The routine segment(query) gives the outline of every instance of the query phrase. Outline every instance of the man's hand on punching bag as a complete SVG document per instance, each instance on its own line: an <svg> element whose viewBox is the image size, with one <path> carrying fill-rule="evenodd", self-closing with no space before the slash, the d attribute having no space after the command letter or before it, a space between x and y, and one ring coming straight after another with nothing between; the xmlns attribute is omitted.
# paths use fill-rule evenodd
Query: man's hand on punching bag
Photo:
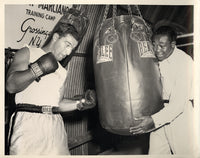
<svg viewBox="0 0 200 158"><path fill-rule="evenodd" d="M137 121L141 121L138 125L134 127L130 127L130 133L134 134L134 135L138 134L142 134L150 132L155 129L155 125L153 120L151 116L142 116L144 117L136 118L134 119Z"/></svg>
<svg viewBox="0 0 200 158"><path fill-rule="evenodd" d="M82 97L78 100L77 101L77 109L80 111L82 111L93 108L96 106L97 99L96 98L96 92L93 90L88 89Z"/></svg>
<svg viewBox="0 0 200 158"><path fill-rule="evenodd" d="M31 69L36 78L36 81L39 81L42 76L55 72L58 67L58 64L56 59L53 54L49 52L49 53L46 54L42 56L33 63L32 62L29 66Z"/></svg>

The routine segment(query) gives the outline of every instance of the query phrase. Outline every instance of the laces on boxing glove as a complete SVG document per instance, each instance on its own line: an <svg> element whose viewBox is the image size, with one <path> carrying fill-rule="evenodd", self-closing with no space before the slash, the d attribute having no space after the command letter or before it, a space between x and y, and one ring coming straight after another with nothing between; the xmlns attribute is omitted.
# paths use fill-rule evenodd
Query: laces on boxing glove
<svg viewBox="0 0 200 158"><path fill-rule="evenodd" d="M38 82L39 82L40 78L45 75L55 72L58 67L58 64L56 59L52 53L50 52L45 54L39 58L33 63L29 64L29 67L30 69L33 73L36 78L35 80Z"/></svg>
<svg viewBox="0 0 200 158"><path fill-rule="evenodd" d="M32 71L36 78L35 80L38 82L40 81L41 77L40 77L43 73L43 72L40 68L38 64L39 63L33 63L28 65L30 66L29 67L31 71Z"/></svg>

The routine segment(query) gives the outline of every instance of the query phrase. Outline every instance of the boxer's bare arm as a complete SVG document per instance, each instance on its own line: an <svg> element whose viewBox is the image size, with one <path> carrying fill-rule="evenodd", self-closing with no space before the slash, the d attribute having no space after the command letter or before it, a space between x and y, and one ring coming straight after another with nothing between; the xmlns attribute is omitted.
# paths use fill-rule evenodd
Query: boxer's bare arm
<svg viewBox="0 0 200 158"><path fill-rule="evenodd" d="M29 63L30 53L28 48L25 47L16 52L12 63L7 73L6 80L6 90L10 93L16 93L21 91L28 87L35 79L35 77L32 72L28 67Z"/></svg>

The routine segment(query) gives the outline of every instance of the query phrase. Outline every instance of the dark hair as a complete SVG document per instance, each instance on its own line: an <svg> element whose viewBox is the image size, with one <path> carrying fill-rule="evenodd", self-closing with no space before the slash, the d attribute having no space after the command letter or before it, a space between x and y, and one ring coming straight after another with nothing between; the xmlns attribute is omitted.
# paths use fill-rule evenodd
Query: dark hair
<svg viewBox="0 0 200 158"><path fill-rule="evenodd" d="M71 8L65 12L54 28L51 33L51 34L46 41L44 45L44 46L48 44L50 41L54 33L58 33L60 37L63 37L67 35L67 34L71 34L78 42L79 43L80 43L83 37L87 30L89 24L89 20L87 16L83 14L80 10L78 10L75 8Z"/></svg>
<svg viewBox="0 0 200 158"><path fill-rule="evenodd" d="M54 33L56 33L60 36L58 37L64 37L68 34L71 34L78 42L78 46L77 44L76 48L78 47L80 43L83 38L83 37L87 30L89 24L89 20L88 19L85 15L81 13L81 11L74 8L70 8L61 18L54 28L43 46L43 47L47 45L51 40ZM66 65L71 59L75 52L73 49L71 53L69 56L66 56L66 59L62 59L68 62L67 63L65 62Z"/></svg>
<svg viewBox="0 0 200 158"><path fill-rule="evenodd" d="M75 47L77 48L79 46L81 39L80 35L79 35L74 26L71 26L73 25L58 22L47 39L42 47L46 46L51 40L53 36L54 33L58 33L59 37L64 37L68 34L70 34L79 42L77 46ZM75 52L73 49L71 53L69 54L71 55L67 55L62 61L59 62L65 67L67 65L73 56Z"/></svg>
<svg viewBox="0 0 200 158"><path fill-rule="evenodd" d="M53 36L54 33L58 33L60 37L63 37L67 35L67 34L71 34L78 42L81 40L79 35L74 26L70 25L71 24L67 24L61 23L60 22L56 24L56 25L47 39L44 44L43 47L47 45L51 40Z"/></svg>
<svg viewBox="0 0 200 158"><path fill-rule="evenodd" d="M168 26L162 26L158 28L154 31L153 36L154 37L156 35L167 35L169 38L170 42L175 41L176 41L177 35L176 31L174 31L174 29L172 27Z"/></svg>
<svg viewBox="0 0 200 158"><path fill-rule="evenodd" d="M53 33L58 33L60 37L63 37L67 35L67 34L71 34L77 41L80 41L81 37L80 39L80 36L74 26L69 24L62 23L58 23L53 31Z"/></svg>
<svg viewBox="0 0 200 158"><path fill-rule="evenodd" d="M80 43L81 39L82 39L80 35L77 31L74 26L69 24L58 22L58 23L55 27L53 31L53 33L58 33L60 37L64 37L68 34L70 34L78 41L78 45L75 47L77 48ZM73 56L75 52L73 49L71 53L69 54L71 55L68 55L61 61L60 62L62 65L63 66L65 67L69 62Z"/></svg>

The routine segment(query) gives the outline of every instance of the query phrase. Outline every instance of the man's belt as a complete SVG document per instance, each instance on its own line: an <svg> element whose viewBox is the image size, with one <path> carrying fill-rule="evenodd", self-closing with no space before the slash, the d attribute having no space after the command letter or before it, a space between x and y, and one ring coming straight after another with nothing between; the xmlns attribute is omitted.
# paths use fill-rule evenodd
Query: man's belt
<svg viewBox="0 0 200 158"><path fill-rule="evenodd" d="M60 112L58 111L58 107L46 105L42 106L38 106L33 104L17 104L16 107L16 111L32 112L35 113L51 114L59 114Z"/></svg>

